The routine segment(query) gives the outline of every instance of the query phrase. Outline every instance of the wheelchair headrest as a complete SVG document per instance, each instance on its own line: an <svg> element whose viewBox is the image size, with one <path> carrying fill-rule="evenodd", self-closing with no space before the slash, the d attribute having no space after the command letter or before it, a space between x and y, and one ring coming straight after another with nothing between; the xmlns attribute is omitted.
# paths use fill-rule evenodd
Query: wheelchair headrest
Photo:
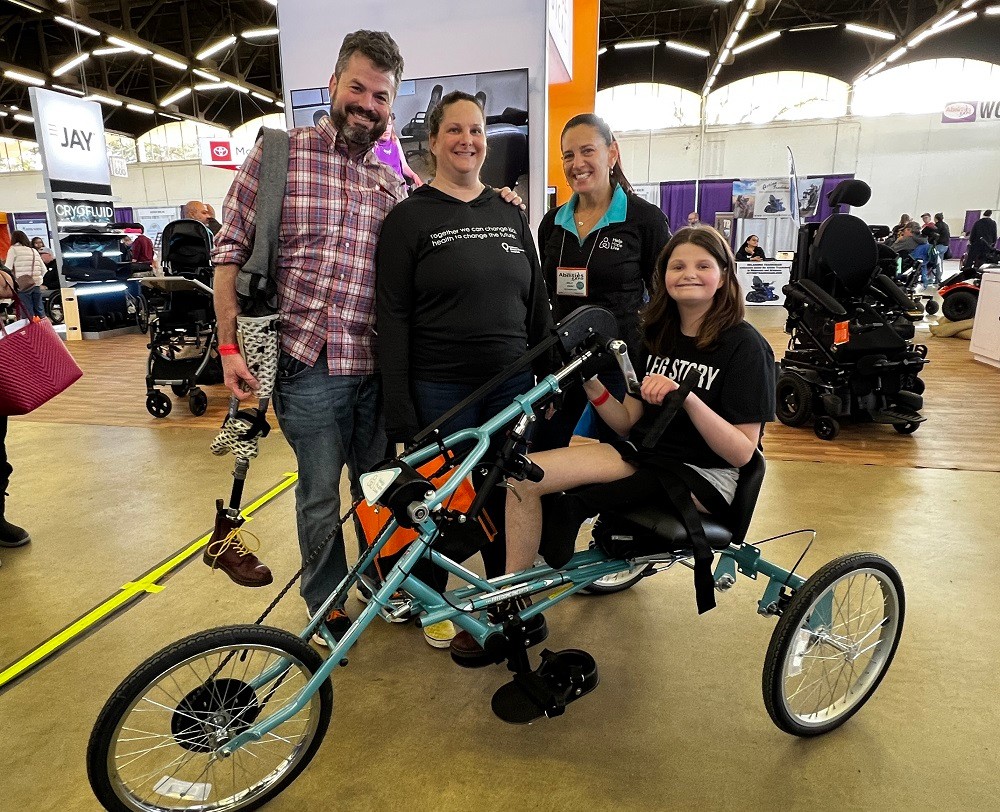
<svg viewBox="0 0 1000 812"><path fill-rule="evenodd" d="M841 282L849 293L857 295L866 291L879 267L879 254L877 244L866 223L859 218L848 214L834 214L827 218L818 230L810 259L811 278L824 282L831 275Z"/></svg>
<svg viewBox="0 0 1000 812"><path fill-rule="evenodd" d="M836 207L841 205L858 206L864 206L871 198L871 189L865 182L855 179L846 179L838 184L827 197L830 207Z"/></svg>

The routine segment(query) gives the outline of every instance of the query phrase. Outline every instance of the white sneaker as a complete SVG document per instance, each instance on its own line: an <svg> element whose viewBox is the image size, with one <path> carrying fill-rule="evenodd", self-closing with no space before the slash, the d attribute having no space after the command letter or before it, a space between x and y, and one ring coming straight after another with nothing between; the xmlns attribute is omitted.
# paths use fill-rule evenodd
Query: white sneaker
<svg viewBox="0 0 1000 812"><path fill-rule="evenodd" d="M431 647L442 649L449 648L451 642L456 636L458 632L453 623L449 620L445 620L440 622L423 627L423 631L425 640Z"/></svg>

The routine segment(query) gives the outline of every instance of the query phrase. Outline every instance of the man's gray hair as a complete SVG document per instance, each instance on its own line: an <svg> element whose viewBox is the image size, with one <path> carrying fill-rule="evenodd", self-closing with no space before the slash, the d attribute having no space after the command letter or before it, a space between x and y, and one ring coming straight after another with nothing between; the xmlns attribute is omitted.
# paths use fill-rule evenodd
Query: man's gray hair
<svg viewBox="0 0 1000 812"><path fill-rule="evenodd" d="M387 31L358 30L345 36L337 60L334 73L339 80L353 54L358 53L366 57L380 70L393 74L395 88L398 88L402 77L404 64L398 46Z"/></svg>

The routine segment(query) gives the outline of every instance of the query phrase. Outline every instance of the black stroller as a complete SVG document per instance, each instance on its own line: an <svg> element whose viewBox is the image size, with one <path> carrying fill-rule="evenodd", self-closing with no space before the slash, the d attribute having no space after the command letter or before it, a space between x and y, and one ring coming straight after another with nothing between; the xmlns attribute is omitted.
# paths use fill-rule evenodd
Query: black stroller
<svg viewBox="0 0 1000 812"><path fill-rule="evenodd" d="M197 385L222 382L221 360L217 351L216 321L213 303L211 254L212 234L200 221L184 219L167 224L162 233L162 264L165 276L140 279L147 305L150 331L146 407L150 414L158 418L166 417L172 409L171 399L154 387L168 385L178 398L187 397L190 411L196 416L204 415L208 405L208 397Z"/></svg>
<svg viewBox="0 0 1000 812"><path fill-rule="evenodd" d="M833 440L839 432L839 420L845 417L892 425L900 434L912 434L925 419L922 415L924 382L918 376L926 360L927 346L913 344L914 322L922 319L922 311L880 267L878 247L867 225L856 216L837 213L820 224L806 224L800 228L797 254L789 285L785 286L786 330L791 336L777 379L777 416L786 426L801 426L814 419L814 431L820 439ZM863 205L870 197L870 188L860 180L843 181L829 196L831 205Z"/></svg>

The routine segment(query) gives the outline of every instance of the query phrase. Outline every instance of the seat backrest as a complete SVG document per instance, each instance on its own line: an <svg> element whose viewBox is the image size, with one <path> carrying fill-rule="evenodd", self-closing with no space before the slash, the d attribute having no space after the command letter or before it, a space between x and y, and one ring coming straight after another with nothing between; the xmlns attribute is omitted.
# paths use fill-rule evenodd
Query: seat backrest
<svg viewBox="0 0 1000 812"><path fill-rule="evenodd" d="M527 136L517 127L507 124L491 124L486 126L487 153L481 172L481 179L484 184L497 188L506 186L513 188L520 176L528 170L528 151Z"/></svg>
<svg viewBox="0 0 1000 812"><path fill-rule="evenodd" d="M212 246L212 232L201 222L193 219L175 220L165 226L161 236L162 262L171 275L199 275L212 268L211 256Z"/></svg>
<svg viewBox="0 0 1000 812"><path fill-rule="evenodd" d="M809 276L828 291L836 295L836 280L850 295L861 295L867 290L875 274L879 272L877 244L866 223L858 217L848 214L833 214L824 221L816 233L809 259Z"/></svg>
<svg viewBox="0 0 1000 812"><path fill-rule="evenodd" d="M759 495L765 473L766 465L764 455L758 447L749 462L740 468L739 478L733 501L730 506L730 518L728 522L732 535L731 544L742 544L745 539Z"/></svg>

